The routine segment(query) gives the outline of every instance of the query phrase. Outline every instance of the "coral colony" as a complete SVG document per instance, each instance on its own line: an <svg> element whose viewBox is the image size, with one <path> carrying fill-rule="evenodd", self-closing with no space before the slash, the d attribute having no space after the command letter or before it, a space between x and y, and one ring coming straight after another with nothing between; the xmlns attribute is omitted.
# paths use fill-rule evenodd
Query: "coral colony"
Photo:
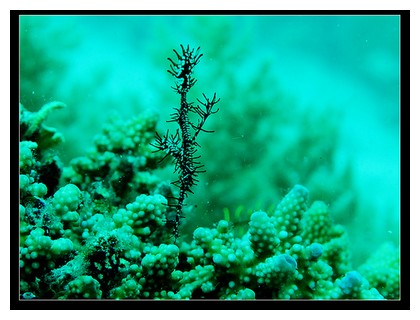
<svg viewBox="0 0 420 320"><path fill-rule="evenodd" d="M303 185L294 185L282 199L273 199L277 204L273 210L254 211L249 218L247 229L240 235L228 220L222 220L209 227L198 227L193 231L191 240L180 231L181 219L187 195L197 182L197 175L203 170L196 153L199 147L196 139L208 117L215 112L212 107L219 101L215 95L210 100L206 96L195 105L187 101L187 93L197 80L192 77L193 70L202 56L197 50L182 46L182 54L175 53L178 61L170 60L170 73L175 79L175 90L181 100L170 121L176 122L180 128L173 134L155 135L158 115L147 111L128 120L112 119L95 139L94 149L84 156L73 159L68 166L63 166L56 150L63 140L62 134L42 123L49 114L65 106L55 101L46 105L37 112L30 112L20 105L20 299L321 299L399 299L399 251L391 245L384 245L357 269L352 266L349 254L347 233L345 228L333 222L327 205L320 201L308 202L309 191ZM163 155L172 157L178 179L171 185L156 174L156 169L164 166ZM189 115L195 113L197 122L190 120ZM188 216L181 221L188 224Z"/></svg>

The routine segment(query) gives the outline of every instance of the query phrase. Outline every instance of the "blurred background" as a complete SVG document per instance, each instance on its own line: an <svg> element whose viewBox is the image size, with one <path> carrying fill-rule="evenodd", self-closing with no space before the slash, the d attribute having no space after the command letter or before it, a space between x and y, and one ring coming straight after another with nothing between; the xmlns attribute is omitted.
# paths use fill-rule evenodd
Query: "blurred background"
<svg viewBox="0 0 420 320"><path fill-rule="evenodd" d="M198 141L202 147L199 151L206 169L188 202L194 208L183 223L185 232L190 232L199 226L210 226L227 215L238 228L246 224L252 210L272 211L284 195L296 184L306 185L310 192L310 201L323 200L328 204L335 222L345 225L349 233L353 261L356 266L384 242L391 241L399 245L400 186L399 133L400 120L399 87L399 16L20 16L20 101L27 109L35 111L48 102L58 100L67 104L67 108L50 115L47 124L60 130L66 139L58 153L66 166L72 158L84 155L93 145L93 139L110 117L128 119L148 109L156 110L160 115L159 131L175 130L177 125L165 122L179 103L179 97L171 88L174 80L167 71L169 64L167 57L175 58L172 49L180 50L180 44L200 47L203 56L195 71L197 82L188 95L190 103L205 93L209 97L215 92L221 99L218 105L220 111L208 119L205 129L216 131L212 134L200 133ZM172 167L160 171L162 179L175 180Z"/></svg>

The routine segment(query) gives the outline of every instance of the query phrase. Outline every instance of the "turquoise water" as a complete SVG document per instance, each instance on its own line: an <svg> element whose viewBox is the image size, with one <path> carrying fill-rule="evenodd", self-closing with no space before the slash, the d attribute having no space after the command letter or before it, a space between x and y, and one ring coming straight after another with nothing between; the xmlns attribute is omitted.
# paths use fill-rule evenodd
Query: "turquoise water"
<svg viewBox="0 0 420 320"><path fill-rule="evenodd" d="M21 17L21 103L30 110L37 110L46 102L58 100L67 103L67 108L49 116L47 123L64 134L66 140L60 150L60 156L66 165L73 158L84 154L93 144L93 139L109 117L120 116L127 119L148 109L156 110L160 116L159 131L175 127L165 122L178 104L178 98L171 88L173 79L166 71L170 65L166 57L172 57L181 43L201 48L203 57L195 72L198 81L190 95L190 99L215 92L220 98L220 112L210 118L205 126L217 132L208 135L200 134L201 153L207 172L201 176L194 196L189 197L189 203L199 208L200 215L190 217L190 227L207 226L222 218L224 208L234 211L238 206L244 206L246 210L269 210L297 183L305 185L311 191L311 200L322 200L328 203L337 222L348 228L355 264L363 261L371 251L387 241L399 243L400 172L399 151L399 58L399 18L391 16L210 16L93 16ZM161 173L170 180L172 169Z"/></svg>

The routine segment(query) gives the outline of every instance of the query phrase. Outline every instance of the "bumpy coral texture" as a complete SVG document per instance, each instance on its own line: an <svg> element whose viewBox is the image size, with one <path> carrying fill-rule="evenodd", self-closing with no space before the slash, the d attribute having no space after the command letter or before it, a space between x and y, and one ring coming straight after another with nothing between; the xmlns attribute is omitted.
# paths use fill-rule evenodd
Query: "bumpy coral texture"
<svg viewBox="0 0 420 320"><path fill-rule="evenodd" d="M147 113L126 122L115 122L107 125L102 134L97 137L94 150L86 156L74 159L68 167L62 167L58 157L49 146L54 145L57 134L53 129L45 129L36 114L31 114L21 106L21 121L30 131L21 137L31 137L20 142L20 291L22 299L40 298L45 299L324 299L397 299L399 295L399 251L390 245L383 248L356 271L352 267L347 247L349 239L344 228L334 224L330 216L328 206L321 201L308 202L309 191L303 186L297 184L280 200L273 211L260 210L251 214L245 232L238 233L230 222L222 220L209 227L196 227L190 240L182 235L175 246L168 217L173 214L167 205L175 194L167 182L161 180L153 172L159 165L149 146L152 139L157 120L156 115ZM54 173L59 175L59 182L52 179Z"/></svg>

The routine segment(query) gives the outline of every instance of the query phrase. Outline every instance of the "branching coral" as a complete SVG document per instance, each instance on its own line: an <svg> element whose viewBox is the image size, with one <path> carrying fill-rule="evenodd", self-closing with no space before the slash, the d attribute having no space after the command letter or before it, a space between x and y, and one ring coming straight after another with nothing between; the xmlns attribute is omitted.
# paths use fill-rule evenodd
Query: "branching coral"
<svg viewBox="0 0 420 320"><path fill-rule="evenodd" d="M400 295L400 253L398 248L390 242L387 242L380 247L377 251L373 253L365 263L358 268L359 272L368 280L371 285L378 289L381 295L388 299L397 299Z"/></svg>
<svg viewBox="0 0 420 320"><path fill-rule="evenodd" d="M129 121L109 123L95 141L95 149L86 156L73 160L69 167L62 169L57 159L57 184L46 183L47 176L41 173L51 157L59 158L53 151L39 146L53 146L54 135L30 135L34 141L22 134L20 145L20 294L23 299L269 299L399 299L399 252L389 247L384 248L357 270L353 269L348 250L348 238L345 227L334 224L327 205L320 201L309 202L309 189L297 184L270 210L259 210L247 215L247 224L238 234L230 222L221 219L212 227L196 227L189 242L182 237L175 245L171 238L173 225L169 225L168 204L175 197L171 187L152 172L159 166L158 157L150 146L155 131L156 115L145 113ZM177 111L175 119L183 124L174 136L168 134L154 145L174 157L178 173L189 174L189 178L180 177L178 185L183 192L175 206L181 215L184 198L193 185L195 175L200 169L193 151L199 146L194 139L202 129L205 119L204 114L210 115L216 99L203 103L209 105L196 126L187 119L181 120L181 112L193 110L192 104L186 102L186 90L196 82L189 74L201 56L187 47L183 53L191 62L180 62L181 70L170 70L178 80L175 88L180 95L186 109ZM44 117L29 113L20 118L24 125L42 130ZM141 185L139 175L150 177L148 182ZM182 127L189 128L184 135Z"/></svg>

